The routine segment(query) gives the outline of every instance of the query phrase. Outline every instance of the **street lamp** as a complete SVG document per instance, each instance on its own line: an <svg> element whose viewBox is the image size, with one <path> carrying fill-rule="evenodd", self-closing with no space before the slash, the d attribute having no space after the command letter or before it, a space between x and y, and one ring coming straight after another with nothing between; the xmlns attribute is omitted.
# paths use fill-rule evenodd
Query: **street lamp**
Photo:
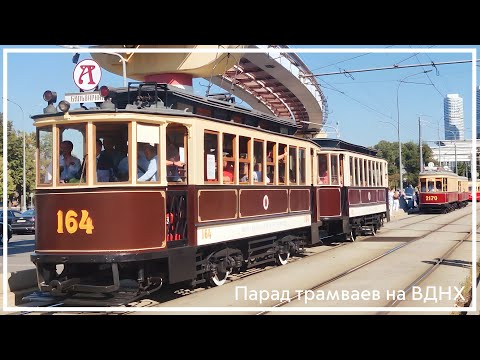
<svg viewBox="0 0 480 360"><path fill-rule="evenodd" d="M407 78L424 73L427 73L433 70L427 70L417 73L408 75L401 79L397 87L396 97L397 105L397 132L399 147L399 188L400 192L403 188L402 162L401 142L400 141L400 121L399 100L399 90L400 86Z"/></svg>
<svg viewBox="0 0 480 360"><path fill-rule="evenodd" d="M25 132L25 128L23 131L23 192L21 200L21 212L26 211L26 149ZM25 126L24 119L24 113L23 109L20 105L13 101L7 98L7 102L8 101L17 106L18 106L22 113L22 122Z"/></svg>

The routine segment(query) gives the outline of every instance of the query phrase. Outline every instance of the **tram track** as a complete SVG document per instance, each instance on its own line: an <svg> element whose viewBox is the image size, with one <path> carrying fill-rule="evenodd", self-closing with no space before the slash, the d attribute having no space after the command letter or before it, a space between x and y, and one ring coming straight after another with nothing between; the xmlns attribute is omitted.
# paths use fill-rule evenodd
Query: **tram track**
<svg viewBox="0 0 480 360"><path fill-rule="evenodd" d="M125 304L126 312L120 312L117 311L113 312L101 313L109 315L127 315L135 312L126 310L133 307L154 307L182 297L191 295L200 291L208 290L208 288L199 287L193 290L186 288L182 288L159 294L151 294L150 298L141 298L129 303ZM421 239L438 230L462 218L463 216L457 217L448 224L444 225L439 229L432 230L425 234L408 242L401 244L390 250L366 262L352 268L308 290L315 290L343 277L409 244L414 241ZM334 241L338 237L332 236L332 241L323 245L332 246L324 251L316 252L312 251L308 255L303 254L290 257L288 261L289 264L310 256L322 254L354 243L349 241L339 242ZM240 273L232 274L227 283L238 281L277 267L277 266L266 265L262 267L249 269ZM37 307L35 310L22 312L16 315L24 315L38 313L45 313ZM356 242L360 242L370 238L375 239L375 235L362 236L358 236ZM417 224L430 221L437 215L432 215L415 223ZM46 306L44 308L58 307L60 313L63 303L57 303ZM419 216L415 214L409 216L395 221L397 223L403 220L407 220ZM72 314L92 314L92 312L86 311L68 312ZM381 234L393 230L388 228L382 228ZM283 306L284 305L279 303L273 307ZM48 311L49 314L54 314L56 311ZM311 248L307 247L307 251Z"/></svg>
<svg viewBox="0 0 480 360"><path fill-rule="evenodd" d="M403 248L425 238L433 233L437 232L463 218L465 216L463 215L456 218L436 229L430 230L426 233L407 242L402 243L387 251L377 256L325 280L309 289L297 292L297 295L291 297L287 300L281 301L269 307L278 308L297 300L304 296L308 292L319 290L327 285L345 277ZM473 234L471 230L465 237L450 248L425 272L405 288L410 290L427 277L456 249ZM262 311L255 314L256 315L263 315L273 312L271 311ZM395 306L398 302L392 302L391 306ZM476 226L477 231L480 226ZM431 218L424 220L426 221L431 219ZM389 307L388 303L385 307ZM382 315L382 312L377 313Z"/></svg>

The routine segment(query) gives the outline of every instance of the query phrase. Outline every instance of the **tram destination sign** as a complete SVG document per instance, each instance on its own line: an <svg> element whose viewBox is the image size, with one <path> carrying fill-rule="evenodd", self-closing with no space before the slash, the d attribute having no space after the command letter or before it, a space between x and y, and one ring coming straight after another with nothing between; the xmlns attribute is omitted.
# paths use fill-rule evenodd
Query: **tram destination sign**
<svg viewBox="0 0 480 360"><path fill-rule="evenodd" d="M67 101L72 104L73 103L78 103L99 102L105 102L104 97L102 97L98 91L96 92L87 92L73 93L69 93L65 94L65 101Z"/></svg>

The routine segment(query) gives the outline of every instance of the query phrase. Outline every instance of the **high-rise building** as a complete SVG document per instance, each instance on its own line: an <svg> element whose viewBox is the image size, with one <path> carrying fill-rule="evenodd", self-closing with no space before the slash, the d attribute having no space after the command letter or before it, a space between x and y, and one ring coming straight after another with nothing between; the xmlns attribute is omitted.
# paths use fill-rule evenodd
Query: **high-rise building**
<svg viewBox="0 0 480 360"><path fill-rule="evenodd" d="M477 139L480 139L480 86L477 86L476 95L476 104L477 110L476 114L477 118L476 119L476 124L477 130L476 128L477 134Z"/></svg>
<svg viewBox="0 0 480 360"><path fill-rule="evenodd" d="M464 127L463 104L463 98L460 97L459 94L447 94L444 100L444 117L445 139L448 140L464 140Z"/></svg>

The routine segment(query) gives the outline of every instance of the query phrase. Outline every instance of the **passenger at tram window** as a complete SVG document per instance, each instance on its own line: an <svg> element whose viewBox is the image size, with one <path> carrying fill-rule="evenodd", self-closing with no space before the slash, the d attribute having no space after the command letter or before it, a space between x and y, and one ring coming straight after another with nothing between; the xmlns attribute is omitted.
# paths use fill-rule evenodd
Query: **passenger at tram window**
<svg viewBox="0 0 480 360"><path fill-rule="evenodd" d="M248 182L249 180L249 164L247 163L241 163L244 164L240 167L242 168L240 172L240 182Z"/></svg>
<svg viewBox="0 0 480 360"><path fill-rule="evenodd" d="M253 177L253 181L256 182L263 182L263 178L261 169L262 167L263 166L259 163L256 163L254 166ZM268 183L268 180L267 181Z"/></svg>
<svg viewBox="0 0 480 360"><path fill-rule="evenodd" d="M173 143L169 142L167 149L167 158L166 162L167 166L167 182L181 182L182 180L181 175L180 177L179 167L182 167L186 164L180 160L180 155L178 149Z"/></svg>
<svg viewBox="0 0 480 360"><path fill-rule="evenodd" d="M324 169L320 171L319 178L318 180L319 184L327 184L329 183L328 178L328 171L325 169Z"/></svg>
<svg viewBox="0 0 480 360"><path fill-rule="evenodd" d="M224 160L223 163L223 179L224 183L227 182L234 182L234 163L231 161Z"/></svg>
<svg viewBox="0 0 480 360"><path fill-rule="evenodd" d="M145 156L144 149L145 145L148 145L144 143L138 143L137 147L137 166L138 178L139 178L144 175L148 168L149 162Z"/></svg>
<svg viewBox="0 0 480 360"><path fill-rule="evenodd" d="M129 179L129 171L128 152L126 156L120 161L118 165L118 169L117 176L119 181L128 181Z"/></svg>
<svg viewBox="0 0 480 360"><path fill-rule="evenodd" d="M59 160L60 174L60 182L63 183L72 182L76 179L79 179L78 174L81 168L81 161L76 157L72 154L73 148L73 144L70 140L66 140L61 142L60 146L60 150L61 155Z"/></svg>
<svg viewBox="0 0 480 360"><path fill-rule="evenodd" d="M99 138L96 141L96 164L97 182L105 182L114 181L113 165L113 161L110 154L102 151L102 142Z"/></svg>
<svg viewBox="0 0 480 360"><path fill-rule="evenodd" d="M147 143L144 147L144 152L145 156L149 163L148 162L148 167L146 172L139 178L138 177L138 181L157 181L157 163L158 159L156 154L156 150L154 146Z"/></svg>
<svg viewBox="0 0 480 360"><path fill-rule="evenodd" d="M442 182L440 181L436 181L436 190L437 192L441 192L442 190Z"/></svg>
<svg viewBox="0 0 480 360"><path fill-rule="evenodd" d="M114 174L115 173L116 175L118 167L118 163L121 161L124 156L124 154L122 154L119 150L117 145L116 147L112 139L112 138L107 136L103 138L103 145L104 149L102 152L107 154L108 155L109 155L112 160Z"/></svg>

